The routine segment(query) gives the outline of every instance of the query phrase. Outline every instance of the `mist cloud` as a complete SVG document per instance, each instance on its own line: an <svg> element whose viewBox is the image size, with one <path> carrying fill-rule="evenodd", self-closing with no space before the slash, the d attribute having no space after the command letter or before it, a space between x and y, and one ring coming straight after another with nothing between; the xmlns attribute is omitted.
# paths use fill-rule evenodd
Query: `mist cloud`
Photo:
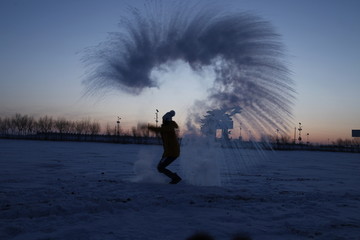
<svg viewBox="0 0 360 240"><path fill-rule="evenodd" d="M142 9L134 8L129 8L128 13L121 19L119 32L109 34L108 39L100 45L89 50L84 59L90 70L89 74L85 82L90 93L108 89L118 89L131 94L140 95L146 88L160 87L156 79L151 78L151 72L159 67L178 60L188 63L195 72L200 72L205 68L213 70L216 77L207 97L203 102L203 108L232 109L239 106L242 110L241 117L243 121L256 128L265 128L272 126L284 129L291 116L291 108L294 97L293 83L290 77L290 72L287 66L284 47L280 40L280 36L275 32L271 24L257 16L244 12L232 12L213 6L202 4L187 6L180 2L171 6L157 2L157 6L148 5ZM197 103L196 107L202 105Z"/></svg>

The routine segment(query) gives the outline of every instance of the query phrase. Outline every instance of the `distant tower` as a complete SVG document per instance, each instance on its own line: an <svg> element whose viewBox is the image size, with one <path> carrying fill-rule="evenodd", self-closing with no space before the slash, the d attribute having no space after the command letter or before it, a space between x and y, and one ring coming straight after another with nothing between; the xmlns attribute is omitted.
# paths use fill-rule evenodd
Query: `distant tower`
<svg viewBox="0 0 360 240"><path fill-rule="evenodd" d="M299 128L298 129L299 135L298 139L300 144L301 144L302 139L301 135L302 127L300 122L299 124Z"/></svg>
<svg viewBox="0 0 360 240"><path fill-rule="evenodd" d="M158 114L159 112L157 108L156 110L155 116L156 124L156 128L158 125Z"/></svg>
<svg viewBox="0 0 360 240"><path fill-rule="evenodd" d="M242 126L240 121L240 131L239 140L242 141Z"/></svg>
<svg viewBox="0 0 360 240"><path fill-rule="evenodd" d="M120 122L121 118L119 117L118 116L117 125L117 134L119 137L120 133Z"/></svg>
<svg viewBox="0 0 360 240"><path fill-rule="evenodd" d="M309 143L309 133L307 133L307 143L309 146L310 141Z"/></svg>

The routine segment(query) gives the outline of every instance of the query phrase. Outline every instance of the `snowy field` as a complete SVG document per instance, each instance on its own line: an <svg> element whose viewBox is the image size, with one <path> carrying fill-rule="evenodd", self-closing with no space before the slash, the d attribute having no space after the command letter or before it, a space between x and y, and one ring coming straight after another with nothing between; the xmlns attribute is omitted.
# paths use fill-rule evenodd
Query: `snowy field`
<svg viewBox="0 0 360 240"><path fill-rule="evenodd" d="M234 150L221 149L220 165L191 165L190 154L185 153L170 169L175 170L185 179L177 185L168 185L166 180L155 171L156 162L161 154L161 146L131 145L92 143L0 140L0 239L92 239L96 240L117 239L145 239L184 240L198 231L207 232L216 239L231 239L236 233L246 233L254 240L277 239L360 239L360 154L319 152L263 152L264 156L260 158L252 151L239 150L240 154L234 154ZM195 177L210 177L203 173L196 174L200 170L214 175L215 183L210 180L202 181ZM188 166L194 168L193 177L190 170ZM216 169L220 169L220 175L216 176Z"/></svg>

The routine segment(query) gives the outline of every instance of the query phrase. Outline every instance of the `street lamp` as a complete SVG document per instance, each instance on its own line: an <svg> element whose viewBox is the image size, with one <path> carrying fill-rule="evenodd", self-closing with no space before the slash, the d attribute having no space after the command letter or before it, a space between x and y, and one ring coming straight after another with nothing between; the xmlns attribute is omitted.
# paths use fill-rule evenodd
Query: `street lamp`
<svg viewBox="0 0 360 240"><path fill-rule="evenodd" d="M309 133L307 133L307 143L309 146Z"/></svg>
<svg viewBox="0 0 360 240"><path fill-rule="evenodd" d="M158 114L159 112L157 108L156 110L156 114L155 112L156 118L155 116L156 124L156 128L158 124Z"/></svg>
<svg viewBox="0 0 360 240"><path fill-rule="evenodd" d="M302 139L301 135L302 127L300 122L299 124L299 128L298 129L299 135L298 139L300 144L301 144Z"/></svg>
<svg viewBox="0 0 360 240"><path fill-rule="evenodd" d="M120 133L120 122L121 118L119 117L118 116L117 125L117 134L119 137Z"/></svg>
<svg viewBox="0 0 360 240"><path fill-rule="evenodd" d="M239 140L242 141L242 125L240 121L240 131Z"/></svg>

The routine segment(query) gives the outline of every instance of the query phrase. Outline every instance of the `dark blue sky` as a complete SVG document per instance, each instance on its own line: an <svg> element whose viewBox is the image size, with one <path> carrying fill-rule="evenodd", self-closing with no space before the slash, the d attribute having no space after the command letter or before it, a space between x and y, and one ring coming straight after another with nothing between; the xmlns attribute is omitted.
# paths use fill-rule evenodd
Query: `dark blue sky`
<svg viewBox="0 0 360 240"><path fill-rule="evenodd" d="M101 98L82 97L84 89L82 82L85 68L81 61L82 51L87 47L96 45L106 39L108 32L120 30L117 25L122 14L126 13L126 4L142 6L144 1L119 1L111 0L74 1L36 0L30 1L18 0L0 0L0 116L8 116L17 112L34 116L51 115L79 119L89 117L106 123L115 121L117 115L123 115L123 127L135 126L139 118L147 123L153 121L153 109L145 104L163 109L163 113L170 108L178 108L180 118L185 116L186 107L198 96L203 94L201 79L189 90L183 89L178 98L172 96L181 89L181 80L166 84L160 89L156 89L136 98L123 93L115 92ZM232 1L212 1L223 4L233 10L249 11L271 22L287 47L292 77L296 83L297 99L294 109L294 126L301 121L305 131L310 133L314 140L325 141L329 138L333 140L338 137L350 138L351 129L360 128L360 78L360 1L354 0L306 0L302 1L288 0L276 0ZM170 78L198 78L184 65L179 66L166 76ZM187 101L183 100L182 94L187 94ZM164 101L167 97L172 98L173 102Z"/></svg>

